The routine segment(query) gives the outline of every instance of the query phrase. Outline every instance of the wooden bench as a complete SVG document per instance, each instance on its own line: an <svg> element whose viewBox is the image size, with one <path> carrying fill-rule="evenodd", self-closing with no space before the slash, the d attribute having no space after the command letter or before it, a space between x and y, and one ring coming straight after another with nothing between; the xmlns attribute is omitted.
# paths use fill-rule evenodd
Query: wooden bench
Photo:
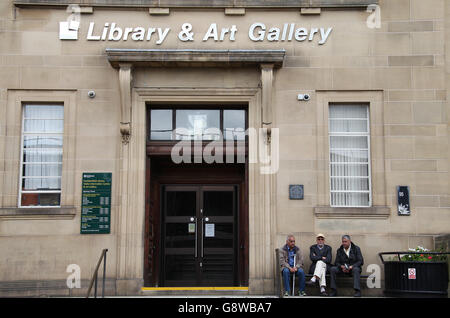
<svg viewBox="0 0 450 318"><path fill-rule="evenodd" d="M338 293L339 296L352 296L354 292L353 285L353 281L352 276L337 275L337 279ZM284 297L284 289L282 281L281 267L279 253L279 247L275 251L275 256L276 258L275 263L277 267L276 269L275 284L276 289L278 292L279 297ZM320 291L318 285L306 285L306 292L308 296L320 296ZM330 278L330 274L326 273L327 289L327 293L329 293ZM305 272L306 282L314 276L306 272L306 268L304 268ZM295 288L294 295L298 295L298 279L295 283ZM361 275L360 278L361 280L365 280L370 276L366 275ZM365 282L361 282L361 290L366 288Z"/></svg>

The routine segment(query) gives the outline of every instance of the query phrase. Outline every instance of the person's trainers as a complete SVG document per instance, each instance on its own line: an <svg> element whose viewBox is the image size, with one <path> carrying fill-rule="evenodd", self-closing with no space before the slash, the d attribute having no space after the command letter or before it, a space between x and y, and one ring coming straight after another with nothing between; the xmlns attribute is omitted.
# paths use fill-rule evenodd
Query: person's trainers
<svg viewBox="0 0 450 318"><path fill-rule="evenodd" d="M322 291L321 294L321 296L327 296L329 295L325 292L327 291Z"/></svg>
<svg viewBox="0 0 450 318"><path fill-rule="evenodd" d="M336 297L337 295L337 291L334 289L332 289L330 295L332 297Z"/></svg>
<svg viewBox="0 0 450 318"><path fill-rule="evenodd" d="M289 294L286 290L284 293L284 297L290 296L289 295Z"/></svg>
<svg viewBox="0 0 450 318"><path fill-rule="evenodd" d="M306 292L304 291L299 291L299 296L307 296Z"/></svg>
<svg viewBox="0 0 450 318"><path fill-rule="evenodd" d="M361 293L360 290L355 290L354 298L355 297L361 297Z"/></svg>
<svg viewBox="0 0 450 318"><path fill-rule="evenodd" d="M307 285L311 286L316 284L317 281L313 281L309 280L306 282L306 286Z"/></svg>

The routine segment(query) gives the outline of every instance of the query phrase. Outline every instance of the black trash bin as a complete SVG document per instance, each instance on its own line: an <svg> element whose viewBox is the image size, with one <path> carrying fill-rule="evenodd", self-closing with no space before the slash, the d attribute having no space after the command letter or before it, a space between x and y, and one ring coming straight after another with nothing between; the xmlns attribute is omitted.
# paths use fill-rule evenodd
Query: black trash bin
<svg viewBox="0 0 450 318"><path fill-rule="evenodd" d="M384 252L379 254L384 265L385 275L385 283L384 294L389 297L448 297L448 284L449 278L447 261L402 261L400 255L416 254L445 255L450 253L426 252ZM382 255L397 255L399 260L393 260L385 261Z"/></svg>

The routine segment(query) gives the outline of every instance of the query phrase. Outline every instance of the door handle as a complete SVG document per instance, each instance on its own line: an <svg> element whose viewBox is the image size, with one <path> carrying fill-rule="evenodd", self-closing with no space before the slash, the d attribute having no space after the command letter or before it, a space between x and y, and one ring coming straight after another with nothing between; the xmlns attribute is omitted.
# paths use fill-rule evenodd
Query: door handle
<svg viewBox="0 0 450 318"><path fill-rule="evenodd" d="M190 220L191 222L195 222L195 247L194 251L195 257L196 258L198 257L198 253L197 251L198 247L197 238L197 219L195 217L191 217Z"/></svg>
<svg viewBox="0 0 450 318"><path fill-rule="evenodd" d="M201 221L201 230L202 228L201 235L202 233L201 238L201 256L203 259L204 253L203 249L204 249L203 245L204 239L203 241L204 233L204 218L202 218Z"/></svg>
<svg viewBox="0 0 450 318"><path fill-rule="evenodd" d="M204 253L204 241L205 229L204 222L208 222L210 221L209 217L205 217L201 219L202 223L201 224L202 229L201 242L201 256L203 259Z"/></svg>

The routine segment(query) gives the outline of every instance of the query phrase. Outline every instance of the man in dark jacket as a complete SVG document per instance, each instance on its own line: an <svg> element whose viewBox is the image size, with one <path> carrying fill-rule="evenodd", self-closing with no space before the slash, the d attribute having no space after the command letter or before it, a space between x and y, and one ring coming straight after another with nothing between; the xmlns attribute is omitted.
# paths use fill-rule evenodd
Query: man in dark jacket
<svg viewBox="0 0 450 318"><path fill-rule="evenodd" d="M326 274L329 270L331 266L332 258L332 248L328 245L325 244L325 236L319 232L316 237L317 244L310 246L310 258L312 262L309 271L310 274L314 274L310 281L307 282L308 285L313 285L319 282L321 295L327 296L325 289L326 285Z"/></svg>
<svg viewBox="0 0 450 318"><path fill-rule="evenodd" d="M361 296L360 287L360 277L364 260L360 248L353 243L349 235L343 235L342 238L342 244L336 253L335 266L331 267L330 271L330 275L331 281L330 286L332 291L330 296L337 296L336 274L352 275L353 277L355 293L354 296L359 297Z"/></svg>

